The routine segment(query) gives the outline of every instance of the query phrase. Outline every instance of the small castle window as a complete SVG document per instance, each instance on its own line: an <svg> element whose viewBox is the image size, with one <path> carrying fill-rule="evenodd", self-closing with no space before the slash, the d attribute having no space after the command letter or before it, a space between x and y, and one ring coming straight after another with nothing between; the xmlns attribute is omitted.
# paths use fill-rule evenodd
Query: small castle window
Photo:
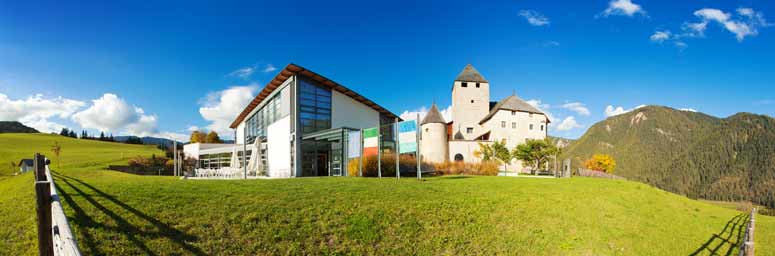
<svg viewBox="0 0 775 256"><path fill-rule="evenodd" d="M480 83L476 83L476 88L480 88Z"/></svg>
<svg viewBox="0 0 775 256"><path fill-rule="evenodd" d="M511 111L511 115L514 116L516 115L516 111Z"/></svg>
<svg viewBox="0 0 775 256"><path fill-rule="evenodd" d="M466 131L468 134L472 134L473 132L473 128L469 127L466 129Z"/></svg>
<svg viewBox="0 0 775 256"><path fill-rule="evenodd" d="M540 128L541 131L545 130L544 129L544 125L541 125Z"/></svg>
<svg viewBox="0 0 775 256"><path fill-rule="evenodd" d="M506 121L502 121L501 123L501 127L504 128L506 127Z"/></svg>
<svg viewBox="0 0 775 256"><path fill-rule="evenodd" d="M530 131L531 130L533 130L533 126L535 125L531 124L529 126Z"/></svg>
<svg viewBox="0 0 775 256"><path fill-rule="evenodd" d="M467 83L466 82L462 82L461 85L461 87L467 87Z"/></svg>
<svg viewBox="0 0 775 256"><path fill-rule="evenodd" d="M426 128L425 131L428 132L429 132L429 128Z"/></svg>
<svg viewBox="0 0 775 256"><path fill-rule="evenodd" d="M516 122L512 122L512 129L515 129L516 127Z"/></svg>

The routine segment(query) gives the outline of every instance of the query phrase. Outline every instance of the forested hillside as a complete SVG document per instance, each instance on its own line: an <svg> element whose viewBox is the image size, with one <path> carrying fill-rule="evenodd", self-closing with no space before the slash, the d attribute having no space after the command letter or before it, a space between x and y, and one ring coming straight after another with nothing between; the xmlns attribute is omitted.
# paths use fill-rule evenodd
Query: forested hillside
<svg viewBox="0 0 775 256"><path fill-rule="evenodd" d="M30 127L24 125L19 122L15 121L0 121L0 133L38 133L38 131Z"/></svg>
<svg viewBox="0 0 775 256"><path fill-rule="evenodd" d="M616 174L632 179L648 183L664 189L691 197L715 200L747 200L775 207L775 119L767 116L744 113L739 113L727 118L719 118L696 112L683 111L661 106L648 106L627 113L609 118L594 125L579 139L564 150L564 158L572 158L575 167L595 153L611 154L617 161Z"/></svg>

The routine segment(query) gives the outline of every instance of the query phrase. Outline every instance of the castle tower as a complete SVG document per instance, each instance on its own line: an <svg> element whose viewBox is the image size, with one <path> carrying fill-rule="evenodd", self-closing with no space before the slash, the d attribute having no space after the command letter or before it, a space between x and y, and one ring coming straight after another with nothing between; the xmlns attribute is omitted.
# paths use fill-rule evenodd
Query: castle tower
<svg viewBox="0 0 775 256"><path fill-rule="evenodd" d="M421 135L420 145L421 159L425 162L442 163L447 161L448 153L448 148L447 125L435 104L433 104L426 115L420 123Z"/></svg>
<svg viewBox="0 0 775 256"><path fill-rule="evenodd" d="M489 82L469 63L461 72L454 81L452 91L452 115L453 127L452 134L462 134L464 140L472 140L484 133L485 129L479 125L480 120L488 114L490 101L489 94Z"/></svg>

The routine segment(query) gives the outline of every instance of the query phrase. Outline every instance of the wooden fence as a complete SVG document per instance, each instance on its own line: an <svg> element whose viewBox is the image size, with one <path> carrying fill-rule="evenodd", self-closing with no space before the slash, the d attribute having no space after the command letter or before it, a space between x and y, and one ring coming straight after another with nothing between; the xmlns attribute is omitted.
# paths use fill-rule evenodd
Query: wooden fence
<svg viewBox="0 0 775 256"><path fill-rule="evenodd" d="M625 178L611 174L599 171L591 170L580 168L578 168L576 173L575 176L592 177L600 178L619 179L625 179Z"/></svg>
<svg viewBox="0 0 775 256"><path fill-rule="evenodd" d="M754 256L754 235L755 217L756 207L751 210L749 221L747 225L744 237L739 250L739 256Z"/></svg>
<svg viewBox="0 0 775 256"><path fill-rule="evenodd" d="M55 187L54 181L50 172L49 166L50 161L40 154L35 154L34 159L37 223L39 255L44 256L58 255L75 256L81 256L77 243L69 225L60 200Z"/></svg>

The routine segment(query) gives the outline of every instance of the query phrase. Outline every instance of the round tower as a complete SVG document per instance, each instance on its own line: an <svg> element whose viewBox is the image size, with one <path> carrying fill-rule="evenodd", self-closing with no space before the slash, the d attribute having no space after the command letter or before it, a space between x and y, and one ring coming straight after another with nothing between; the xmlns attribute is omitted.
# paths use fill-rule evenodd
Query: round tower
<svg viewBox="0 0 775 256"><path fill-rule="evenodd" d="M447 161L448 153L448 147L447 124L435 104L433 104L428 112L421 122L420 125L421 133L420 148L421 158L423 162L443 163Z"/></svg>

